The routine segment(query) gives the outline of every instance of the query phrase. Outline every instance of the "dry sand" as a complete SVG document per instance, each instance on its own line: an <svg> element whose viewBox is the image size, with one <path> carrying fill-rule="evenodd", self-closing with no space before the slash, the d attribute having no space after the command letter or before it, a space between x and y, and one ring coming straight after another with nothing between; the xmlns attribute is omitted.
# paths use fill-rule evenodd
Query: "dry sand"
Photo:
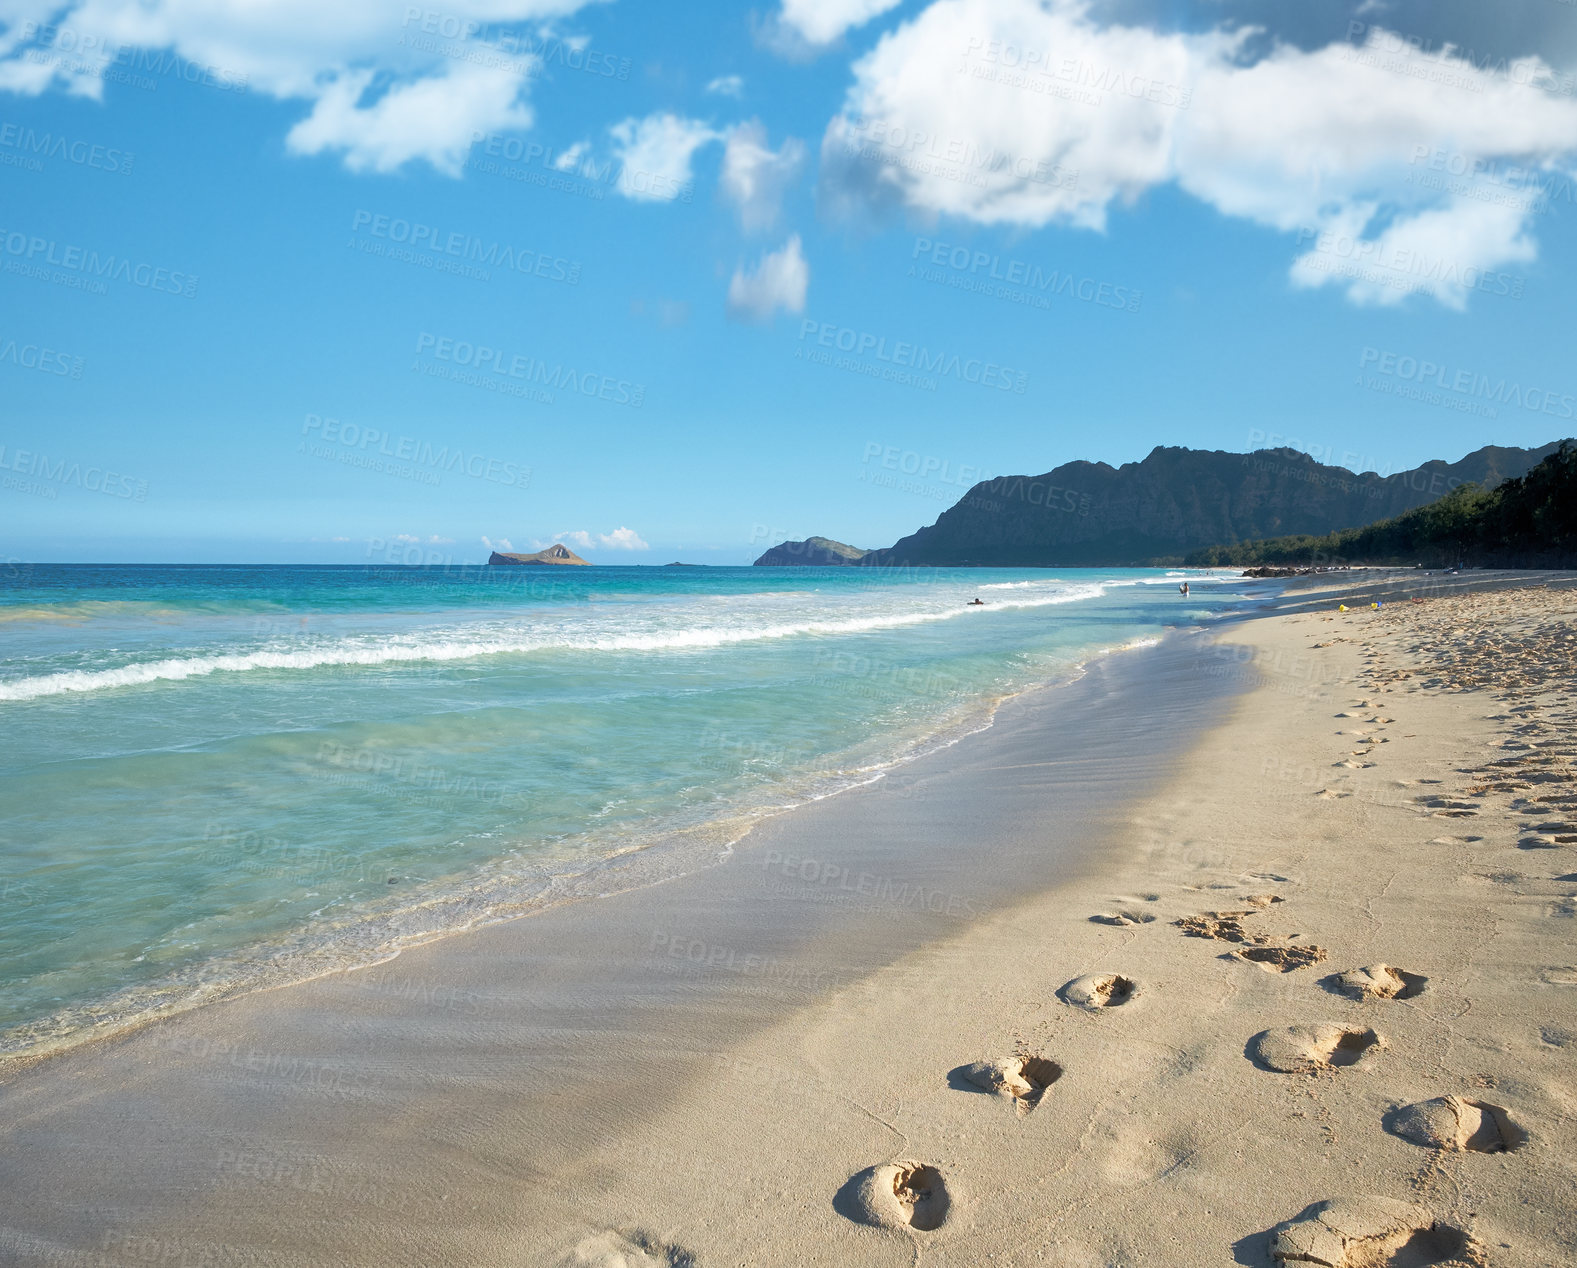
<svg viewBox="0 0 1577 1268"><path fill-rule="evenodd" d="M1031 711L952 759L1036 809L1002 858L1026 867L1026 895L921 925L859 915L782 954L832 983L746 1016L740 995L683 1016L690 1031L606 1030L585 1006L546 1017L530 1006L552 980L585 970L564 947L531 960L520 951L564 911L450 939L400 958L440 1003L359 988L355 974L217 1006L8 1078L0 1089L0 1262L76 1264L773 1265L1272 1265L1568 1264L1577 1262L1577 727L1577 588L1455 594L1336 615L1329 594L1307 594L1308 611L1233 625L1192 670L1244 690L1180 761L1150 756L1153 794L1088 827L1101 846L1079 864L1030 875L1037 833L1052 842L1069 822L1053 776L1010 760L1035 733ZM858 806L890 828L928 803L871 798L796 812L759 835L859 823ZM561 1037L577 1066L513 1062L510 1040L535 1025ZM334 1078L251 1063L260 1040ZM643 911L720 874L614 900ZM795 905L739 893L745 923ZM1137 734L1128 715L1089 746ZM1079 733L1041 731L1038 744L1081 745Z"/></svg>

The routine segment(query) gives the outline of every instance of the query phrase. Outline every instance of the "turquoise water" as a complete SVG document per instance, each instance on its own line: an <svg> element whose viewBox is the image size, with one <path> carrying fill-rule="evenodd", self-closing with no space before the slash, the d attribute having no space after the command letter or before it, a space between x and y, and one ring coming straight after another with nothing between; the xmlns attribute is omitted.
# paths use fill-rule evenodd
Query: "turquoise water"
<svg viewBox="0 0 1577 1268"><path fill-rule="evenodd" d="M540 569L9 565L0 573L0 927L0 1052L49 1046L243 988L377 958L404 942L597 890L612 858L679 871L715 859L761 814L876 777L902 759L986 724L993 702L1030 685L1069 676L1084 660L1247 605L1236 577L1192 573L1193 596L1179 596L1176 575L1153 570L884 570L708 568Z"/></svg>

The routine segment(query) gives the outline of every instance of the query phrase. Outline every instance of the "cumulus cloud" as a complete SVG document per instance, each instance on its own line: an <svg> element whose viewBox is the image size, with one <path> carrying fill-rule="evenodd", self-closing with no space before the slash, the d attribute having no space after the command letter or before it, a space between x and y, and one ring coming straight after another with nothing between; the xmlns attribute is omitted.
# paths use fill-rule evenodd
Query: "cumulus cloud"
<svg viewBox="0 0 1577 1268"><path fill-rule="evenodd" d="M781 26L793 32L810 45L827 45L836 40L848 30L860 26L895 7L900 0L784 0L777 20Z"/></svg>
<svg viewBox="0 0 1577 1268"><path fill-rule="evenodd" d="M501 538L495 541L484 535L480 539L484 547L491 552L494 551L511 552L515 549L508 538Z"/></svg>
<svg viewBox="0 0 1577 1268"><path fill-rule="evenodd" d="M710 94L732 97L737 98L741 96L744 82L741 76L734 74L716 77L706 85L705 91Z"/></svg>
<svg viewBox="0 0 1577 1268"><path fill-rule="evenodd" d="M696 151L707 144L722 139L723 135L702 121L665 112L650 115L640 119L629 118L610 128L620 169L616 187L623 196L639 201L671 201L688 197L692 188L692 160Z"/></svg>
<svg viewBox="0 0 1577 1268"><path fill-rule="evenodd" d="M532 76L557 37L542 23L570 15L590 0L448 0L442 7L418 9L377 0L340 0L328 5L299 0L243 4L195 4L188 0L70 0L63 4L8 5L10 20L0 40L0 89L34 95L58 85L72 94L102 99L106 71L121 65L135 73L214 83L231 91L256 91L275 98L309 103L308 115L290 131L290 148L298 153L340 152L353 170L388 171L414 159L429 161L442 172L457 173L473 132L526 128L531 117L524 100Z"/></svg>
<svg viewBox="0 0 1577 1268"><path fill-rule="evenodd" d="M599 542L603 547L638 551L650 549L649 545L633 530L622 526L610 533L599 535Z"/></svg>
<svg viewBox="0 0 1577 1268"><path fill-rule="evenodd" d="M635 530L622 526L609 533L593 534L584 530L577 530L555 533L550 543L540 543L541 548L553 543L563 543L579 549L588 550L600 548L614 550L644 551L651 548Z"/></svg>
<svg viewBox="0 0 1577 1268"><path fill-rule="evenodd" d="M493 70L456 63L439 74L392 87L375 99L363 105L373 78L372 71L347 73L325 89L308 117L292 127L286 145L295 153L342 152L351 171L393 171L414 158L424 158L446 175L460 175L474 135L479 132L528 129L533 121L531 111L519 102L520 80Z"/></svg>
<svg viewBox="0 0 1577 1268"><path fill-rule="evenodd" d="M723 195L736 205L744 230L753 232L770 228L777 219L785 192L798 175L805 159L805 145L796 138L787 138L776 152L770 148L765 127L756 119L733 128L729 134L725 148L720 182Z"/></svg>
<svg viewBox="0 0 1577 1268"><path fill-rule="evenodd" d="M1499 197L1496 171L1517 162L1548 173L1570 172L1577 149L1577 105L1536 58L1497 68L1418 49L1388 32L1370 29L1360 45L1338 42L1310 51L1278 44L1256 57L1246 51L1253 32L1171 32L1096 23L1085 0L937 0L857 62L846 102L823 136L821 198L833 214L865 216L899 209L989 224L1035 227L1056 223L1103 231L1110 209L1170 181L1226 214L1297 235L1303 249L1291 273L1297 285L1339 284L1355 302L1392 303L1422 292L1458 308L1488 273L1534 258L1528 224L1537 200ZM1463 181L1430 178L1436 155L1467 170Z"/></svg>
<svg viewBox="0 0 1577 1268"><path fill-rule="evenodd" d="M808 265L802 254L800 237L796 234L780 250L765 255L751 273L737 268L729 285L727 307L729 316L737 320L756 322L769 322L777 310L798 313L804 311L809 275Z"/></svg>

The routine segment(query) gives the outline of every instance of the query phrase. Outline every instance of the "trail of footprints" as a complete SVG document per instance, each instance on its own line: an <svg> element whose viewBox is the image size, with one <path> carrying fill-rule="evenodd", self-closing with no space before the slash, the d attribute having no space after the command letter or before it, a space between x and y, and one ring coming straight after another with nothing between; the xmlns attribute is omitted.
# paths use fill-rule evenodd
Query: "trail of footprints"
<svg viewBox="0 0 1577 1268"><path fill-rule="evenodd" d="M1274 1264L1305 1263L1337 1268L1365 1268L1387 1264L1471 1268L1483 1264L1482 1249L1467 1231L1435 1218L1426 1208L1381 1197L1363 1196L1318 1203L1270 1232L1270 1251ZM852 1196L851 1216L878 1228L929 1234L945 1225L952 1203L945 1176L936 1165L903 1157L868 1169L851 1178L844 1191ZM1502 1107L1457 1094L1390 1110L1381 1125L1392 1134L1431 1150L1469 1153L1510 1152L1527 1143L1529 1133ZM1388 1045L1378 1030L1360 1023L1321 1023L1269 1029L1251 1038L1245 1053L1262 1071L1318 1077L1376 1065ZM1186 936L1230 944L1227 955L1275 972L1290 972L1324 960L1323 949L1254 927L1257 919L1284 904L1280 894L1256 893L1241 897L1241 908L1195 913L1172 922ZM949 1072L951 1086L981 1092L1010 1103L1021 1120L1042 1103L1065 1073L1061 1064L1042 1053L1022 1052L1012 1057L976 1061ZM1329 993L1360 1002L1413 1000L1427 989L1428 977L1383 962L1330 974L1318 983ZM1057 993L1066 1005L1091 1012L1124 1007L1143 995L1142 985L1133 977L1115 973L1076 977ZM1132 905L1091 916L1093 922L1132 929L1155 923L1155 916Z"/></svg>
<svg viewBox="0 0 1577 1268"><path fill-rule="evenodd" d="M1270 1232L1273 1263L1306 1263L1348 1268L1397 1263L1469 1267L1483 1263L1481 1249L1466 1231L1436 1219L1423 1207L1379 1197L1360 1197L1320 1203ZM952 1203L945 1177L936 1165L903 1157L852 1176L844 1191L852 1195L851 1216L875 1227L929 1234L945 1225ZM1448 1095L1388 1112L1381 1126L1401 1138L1433 1150L1480 1153L1507 1152L1523 1146L1529 1136L1504 1108L1464 1096ZM1252 1037L1245 1052L1258 1068L1272 1073L1317 1076L1375 1066L1388 1045L1378 1030L1358 1023L1322 1023L1270 1029ZM1186 936L1229 944L1228 956L1273 972L1291 972L1325 960L1323 949L1255 926L1285 902L1279 894L1255 893L1240 897L1241 907L1186 915L1172 922ZM1021 1120L1042 1103L1065 1073L1062 1065L1043 1053L1023 1052L1008 1058L978 1060L949 1072L951 1086L981 1092L1010 1103ZM1331 974L1318 983L1329 993L1360 1002L1413 1000L1427 989L1427 976L1380 962ZM1066 1005L1093 1012L1126 1007L1144 994L1140 982L1125 974L1113 973L1076 977L1057 992ZM1155 916L1132 904L1091 916L1094 922L1130 930L1155 923Z"/></svg>
<svg viewBox="0 0 1577 1268"><path fill-rule="evenodd" d="M1369 679L1370 694L1336 717L1348 722L1349 755L1336 764L1349 771L1370 769L1393 721L1373 697L1394 690L1470 690L1493 687L1508 700L1511 727L1504 757L1464 772L1471 784L1459 793L1428 791L1415 798L1420 814L1460 820L1479 816L1489 797L1512 795L1508 809L1530 821L1520 844L1523 849L1557 849L1577 844L1577 712L1560 688L1577 677L1577 634L1561 621L1537 625L1522 638L1500 638L1463 622L1434 633L1424 629L1408 650L1432 661L1429 671L1383 665L1372 651L1360 676ZM1271 1261L1355 1268L1392 1264L1469 1268L1486 1263L1483 1249L1468 1233L1414 1204L1377 1196L1359 1196L1317 1203L1270 1232ZM1503 1106L1451 1094L1393 1109L1381 1120L1384 1130L1423 1147L1442 1152L1499 1153L1521 1149L1530 1136ZM1378 1067L1388 1044L1379 1030L1363 1024L1331 1022L1274 1028L1251 1037L1245 1055L1266 1073L1324 1076ZM1239 908L1198 912L1172 922L1186 936L1228 944L1223 956L1274 973L1291 973L1325 961L1323 948L1264 928L1262 918L1284 901L1274 893L1244 895ZM929 1232L944 1225L950 1205L945 1181L937 1167L900 1159L854 1177L867 1223ZM1044 1054L1020 1054L1011 1058L977 1061L953 1072L956 1082L1010 1101L1021 1119L1043 1101L1065 1070ZM1330 974L1318 982L1328 993L1362 1003L1410 1001L1427 991L1427 976L1381 962ZM1066 1005L1092 1012L1123 1008L1142 996L1142 985L1124 974L1076 977L1057 992ZM1156 922L1138 903L1123 899L1119 907L1090 916L1093 923L1133 930ZM1577 968L1558 968L1555 980L1577 982ZM1404 624L1413 613L1385 610L1392 624ZM1319 791L1326 799L1353 795L1337 786ZM1441 843L1468 844L1481 836L1441 837ZM1544 659L1529 668L1529 652L1543 652ZM1468 596L1470 605L1496 596ZM1574 872L1558 881L1577 882Z"/></svg>

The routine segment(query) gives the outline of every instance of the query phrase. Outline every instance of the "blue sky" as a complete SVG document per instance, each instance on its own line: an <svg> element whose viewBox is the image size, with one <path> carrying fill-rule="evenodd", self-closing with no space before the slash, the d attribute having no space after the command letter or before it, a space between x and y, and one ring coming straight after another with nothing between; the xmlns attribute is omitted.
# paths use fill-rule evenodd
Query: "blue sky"
<svg viewBox="0 0 1577 1268"><path fill-rule="evenodd" d="M1485 18L1474 5L1324 3L1268 27L1260 4L1083 4L1068 0L787 0L783 7L584 5L568 0L248 5L9 0L0 19L0 556L36 561L481 561L492 544L530 550L560 539L599 563L747 562L773 541L819 533L874 547L931 522L976 479L1088 458L1121 464L1162 443L1237 450L1287 442L1343 465L1388 472L1492 443L1532 445L1577 432L1569 298L1577 266L1572 170L1577 152L1577 11L1541 0Z"/></svg>

